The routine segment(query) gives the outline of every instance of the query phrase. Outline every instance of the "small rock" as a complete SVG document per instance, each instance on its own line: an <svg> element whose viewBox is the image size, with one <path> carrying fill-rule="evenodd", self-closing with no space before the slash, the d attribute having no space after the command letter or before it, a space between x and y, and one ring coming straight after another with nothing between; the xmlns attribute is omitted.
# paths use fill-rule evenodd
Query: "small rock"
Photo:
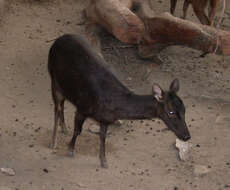
<svg viewBox="0 0 230 190"><path fill-rule="evenodd" d="M46 168L42 170L46 173L50 172L48 170L48 169L47 170Z"/></svg>
<svg viewBox="0 0 230 190"><path fill-rule="evenodd" d="M197 176L202 176L210 172L211 170L211 169L204 165L195 165L194 168L194 175Z"/></svg>
<svg viewBox="0 0 230 190"><path fill-rule="evenodd" d="M100 132L100 126L95 124L93 124L88 127L88 131L95 134L99 134Z"/></svg>
<svg viewBox="0 0 230 190"><path fill-rule="evenodd" d="M123 123L123 121L121 120L117 120L114 124L118 126L121 126Z"/></svg>
<svg viewBox="0 0 230 190"><path fill-rule="evenodd" d="M176 143L175 145L179 150L179 156L181 160L185 161L189 159L189 150L192 146L192 144L187 142L182 141L178 139L176 139Z"/></svg>
<svg viewBox="0 0 230 190"><path fill-rule="evenodd" d="M42 127L37 127L39 128L35 129L35 132L38 132L41 128Z"/></svg>
<svg viewBox="0 0 230 190"><path fill-rule="evenodd" d="M230 184L225 184L224 188L225 187L226 188L230 188Z"/></svg>
<svg viewBox="0 0 230 190"><path fill-rule="evenodd" d="M15 171L11 168L1 168L1 172L9 176L14 176L15 175Z"/></svg>
<svg viewBox="0 0 230 190"><path fill-rule="evenodd" d="M30 143L29 148L33 148L34 146L35 145L31 144Z"/></svg>

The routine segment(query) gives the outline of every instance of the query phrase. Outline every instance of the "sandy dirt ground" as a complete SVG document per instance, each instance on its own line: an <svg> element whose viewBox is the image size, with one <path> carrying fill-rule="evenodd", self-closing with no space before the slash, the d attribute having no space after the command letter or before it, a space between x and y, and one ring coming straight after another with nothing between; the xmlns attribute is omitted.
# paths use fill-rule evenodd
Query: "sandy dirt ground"
<svg viewBox="0 0 230 190"><path fill-rule="evenodd" d="M226 190L230 188L230 56L224 56L208 55L204 58L200 57L201 52L183 47L170 47L159 54L164 63L158 66L155 62L138 59L136 47L127 47L105 32L101 37L103 54L108 63L116 67L116 74L130 89L140 94L150 94L153 82L159 83L166 90L174 78L179 78L181 87L179 93L186 106L186 120L192 136L191 142L193 146L190 159L185 162L179 160L177 151L175 147L175 135L168 130L161 120L123 121L122 126L110 126L107 141L107 157L109 165L109 169L100 169L98 154L99 144L99 137L95 134L90 133L88 129L97 125L93 120L86 120L83 131L77 142L75 158L67 157L67 145L72 136L74 107L67 103L65 107L66 120L69 131L68 135L58 134L58 148L54 151L49 148L53 126L53 106L50 90L50 80L47 70L47 61L48 51L54 39L65 33L84 33L82 11L89 1L71 0L55 1L9 0L6 10L0 25L0 158L0 168L6 167L13 168L16 172L15 176L8 176L0 172L0 190L126 190ZM169 11L169 1L155 0L153 4L156 12ZM176 17L182 15L182 0L177 3ZM227 14L222 27L230 31L230 20ZM201 166L208 168L203 175L194 169ZM188 19L198 22L190 7ZM226 11L230 11L230 5L228 1Z"/></svg>

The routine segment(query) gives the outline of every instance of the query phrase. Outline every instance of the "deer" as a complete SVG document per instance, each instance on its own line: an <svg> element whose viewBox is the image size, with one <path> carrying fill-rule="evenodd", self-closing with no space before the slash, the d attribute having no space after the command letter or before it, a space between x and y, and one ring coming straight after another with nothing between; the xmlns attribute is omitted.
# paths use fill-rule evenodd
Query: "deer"
<svg viewBox="0 0 230 190"><path fill-rule="evenodd" d="M179 87L179 79L174 79L171 83L168 91L165 91L155 82L152 87L152 94L148 95L140 95L136 94L127 88L112 72L109 65L104 59L91 45L82 35L65 34L55 40L49 51L48 62L48 69L51 80L51 85L52 97L54 104L54 126L51 144L51 148L56 148L57 142L57 129L59 124L63 132L67 131L64 119L64 103L66 99L73 104L76 108L74 123L74 130L72 138L69 144L69 155L74 156L75 145L77 137L81 134L84 122L88 118L95 119L100 125L100 148L99 153L100 163L102 168L107 168L108 164L105 154L105 143L108 126L116 121L125 119L132 120L158 118L162 120L171 131L173 131L178 138L184 141L188 141L191 137L185 121L185 107L182 101L177 94Z"/></svg>
<svg viewBox="0 0 230 190"><path fill-rule="evenodd" d="M182 18L185 19L186 19L187 15L187 11L190 4L192 4L193 9L197 17L202 24L207 25L213 26L214 24L214 18L215 18L218 6L220 0L185 0L183 6L183 14ZM171 5L170 10L171 14L173 15L175 11L177 0L169 0L171 1ZM208 2L210 7L208 17L205 13L205 10L208 4Z"/></svg>

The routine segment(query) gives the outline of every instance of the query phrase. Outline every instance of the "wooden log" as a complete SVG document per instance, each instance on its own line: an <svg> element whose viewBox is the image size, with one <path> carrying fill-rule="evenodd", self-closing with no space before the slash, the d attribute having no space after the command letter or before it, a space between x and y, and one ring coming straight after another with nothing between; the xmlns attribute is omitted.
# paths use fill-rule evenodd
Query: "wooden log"
<svg viewBox="0 0 230 190"><path fill-rule="evenodd" d="M230 55L230 32L225 31L206 26L189 21L174 17L168 13L163 13L159 15L155 15L149 4L149 0L92 0L86 11L87 18L105 28L109 32L113 34L116 38L125 43L138 44L139 46L139 54L144 58L148 58L155 55L167 46L176 45L185 46L202 51L206 53L215 53L219 54ZM136 12L130 10L134 8Z"/></svg>
<svg viewBox="0 0 230 190"><path fill-rule="evenodd" d="M129 9L132 5L132 1L130 0L92 0L89 5L86 9L86 16L92 21L100 25L105 28L108 32L112 33L116 38L125 43L136 44L140 41L141 38L144 31L144 25L142 21Z"/></svg>
<svg viewBox="0 0 230 190"><path fill-rule="evenodd" d="M206 53L214 53L226 55L230 55L230 33L222 30L218 30L212 27L204 25L194 23L189 21L174 17L168 13L164 13L158 16L154 16L153 18L145 18L144 21L146 28L145 32L139 46L139 54L143 57L147 57L151 56L151 49L155 48L154 49L153 54L160 51L167 46L176 45L186 46L195 49L200 50Z"/></svg>

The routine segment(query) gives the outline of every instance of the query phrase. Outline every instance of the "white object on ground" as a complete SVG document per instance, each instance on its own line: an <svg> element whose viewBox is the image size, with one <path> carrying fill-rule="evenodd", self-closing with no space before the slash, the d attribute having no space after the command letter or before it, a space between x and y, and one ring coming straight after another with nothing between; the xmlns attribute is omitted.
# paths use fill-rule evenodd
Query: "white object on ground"
<svg viewBox="0 0 230 190"><path fill-rule="evenodd" d="M1 168L1 172L9 176L14 176L15 175L15 171L11 168Z"/></svg>
<svg viewBox="0 0 230 190"><path fill-rule="evenodd" d="M179 156L181 160L185 161L189 159L189 151L192 146L192 144L187 142L182 141L178 139L176 139L176 143L175 145L179 150Z"/></svg>

